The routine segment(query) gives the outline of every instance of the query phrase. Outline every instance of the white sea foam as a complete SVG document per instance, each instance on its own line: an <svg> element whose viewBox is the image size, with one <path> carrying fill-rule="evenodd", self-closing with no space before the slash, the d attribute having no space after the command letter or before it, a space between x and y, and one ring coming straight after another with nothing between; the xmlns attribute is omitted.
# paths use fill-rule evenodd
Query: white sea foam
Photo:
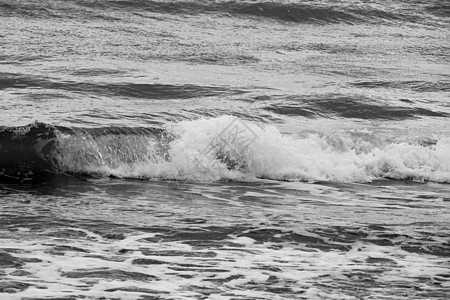
<svg viewBox="0 0 450 300"><path fill-rule="evenodd" d="M438 138L435 143L424 145L418 142L394 142L385 140L370 133L358 133L340 132L325 134L312 133L298 136L282 134L275 126L259 126L231 116L224 116L216 118L184 121L170 125L167 130L177 137L170 143L164 159L155 155L155 141L146 138L146 145L128 137L132 144L109 142L105 145L103 139L91 140L83 145L81 157L72 150L63 152L62 158L69 171L84 172L99 172L122 177L138 177L204 181L227 180L250 180L254 178L263 178L279 180L300 181L367 182L378 179L408 179L420 181L450 182L450 138ZM119 148L111 151L114 146Z"/></svg>
<svg viewBox="0 0 450 300"><path fill-rule="evenodd" d="M0 298L11 299L77 298L96 299L105 298L140 299L146 296L179 299L235 299L256 297L262 299L356 299L361 292L378 299L425 299L443 296L449 287L447 249L448 215L442 192L438 192L438 184L402 184L395 187L360 184L313 184L301 182L277 182L262 180L258 183L180 183L179 188L168 187L163 181L100 180L77 181L60 187L58 193L34 195L30 204L21 203L22 194L10 193L3 195L2 213L7 223L0 228L2 264ZM193 202L180 196L188 192L188 186L203 189ZM432 216L432 222L423 221Z"/></svg>

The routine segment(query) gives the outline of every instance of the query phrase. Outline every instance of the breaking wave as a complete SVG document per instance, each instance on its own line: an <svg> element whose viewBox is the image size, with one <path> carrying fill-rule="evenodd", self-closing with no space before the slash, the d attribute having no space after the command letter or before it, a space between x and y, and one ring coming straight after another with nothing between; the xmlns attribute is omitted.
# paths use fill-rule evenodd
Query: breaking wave
<svg viewBox="0 0 450 300"><path fill-rule="evenodd" d="M214 181L223 180L252 180L259 178L278 180L299 181L367 182L383 179L426 181L450 183L450 138L441 138L425 141L393 142L375 137L369 132L322 134L285 135L273 126L259 126L231 116L223 116L218 118L204 119L174 123L164 129L148 128L70 128L53 126L41 123L35 123L22 127L9 127L0 129L0 179L27 180L39 178L44 175L62 174L98 176L112 176L122 178L155 178L167 180Z"/></svg>
<svg viewBox="0 0 450 300"><path fill-rule="evenodd" d="M59 81L36 76L25 76L18 74L0 72L0 90L13 89L48 89L95 95L114 97L141 98L164 100L169 99L186 99L198 97L207 97L211 96L241 94L245 91L228 88L230 87L208 86L191 85L149 84L123 83L100 83L67 81ZM93 72L105 72L105 70L95 70L94 68Z"/></svg>

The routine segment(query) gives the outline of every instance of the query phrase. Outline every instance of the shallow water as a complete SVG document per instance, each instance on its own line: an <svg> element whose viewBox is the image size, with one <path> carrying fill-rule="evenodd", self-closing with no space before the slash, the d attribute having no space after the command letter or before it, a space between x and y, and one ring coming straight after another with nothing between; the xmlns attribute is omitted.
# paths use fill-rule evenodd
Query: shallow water
<svg viewBox="0 0 450 300"><path fill-rule="evenodd" d="M6 184L1 186L1 290L11 299L148 299L182 299L186 298L205 299L312 299L358 299L362 298L391 299L414 299L445 298L450 288L449 267L449 188L445 185L376 182L372 184L284 183L261 181L250 183L229 182L205 184L134 180L53 178L49 183L37 186Z"/></svg>

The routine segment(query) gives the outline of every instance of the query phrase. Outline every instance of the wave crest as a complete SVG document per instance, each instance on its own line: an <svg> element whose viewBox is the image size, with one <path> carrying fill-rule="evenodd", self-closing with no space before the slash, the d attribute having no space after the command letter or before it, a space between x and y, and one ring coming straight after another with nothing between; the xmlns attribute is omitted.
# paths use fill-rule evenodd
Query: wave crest
<svg viewBox="0 0 450 300"><path fill-rule="evenodd" d="M369 133L306 134L301 136L285 135L273 126L259 126L231 116L223 116L218 118L194 120L175 123L165 129L133 128L107 128L89 129L54 127L40 122L23 127L0 129L0 178L30 179L44 173L58 174L64 173L135 178L155 178L173 180L215 181L220 180L250 180L261 178L277 180L300 181L365 182L381 179L428 181L450 183L450 138L441 138L434 141L420 142L392 142L375 137Z"/></svg>
<svg viewBox="0 0 450 300"><path fill-rule="evenodd" d="M316 181L320 180L340 182L364 182L380 179L408 179L424 181L450 182L450 155L447 150L450 145L450 139L442 139L430 144L408 143L404 142L396 143L381 141L369 134L355 135L340 133L329 135L309 134L302 137L281 134L276 128L271 126L259 127L254 124L249 124L237 118L228 116L220 118L183 122L175 125L174 130L180 132L180 138L173 141L170 154L182 163L177 166L187 172L201 178L224 179L238 179L252 177L280 180L297 180Z"/></svg>

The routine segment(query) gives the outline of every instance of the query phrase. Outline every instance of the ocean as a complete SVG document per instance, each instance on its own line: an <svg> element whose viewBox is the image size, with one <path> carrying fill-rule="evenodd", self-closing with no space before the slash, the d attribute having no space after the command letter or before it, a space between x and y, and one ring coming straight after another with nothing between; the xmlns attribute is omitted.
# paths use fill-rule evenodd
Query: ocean
<svg viewBox="0 0 450 300"><path fill-rule="evenodd" d="M450 292L450 8L448 0L211 1L81 0L0 0L0 298L29 300L122 299L448 299Z"/></svg>

